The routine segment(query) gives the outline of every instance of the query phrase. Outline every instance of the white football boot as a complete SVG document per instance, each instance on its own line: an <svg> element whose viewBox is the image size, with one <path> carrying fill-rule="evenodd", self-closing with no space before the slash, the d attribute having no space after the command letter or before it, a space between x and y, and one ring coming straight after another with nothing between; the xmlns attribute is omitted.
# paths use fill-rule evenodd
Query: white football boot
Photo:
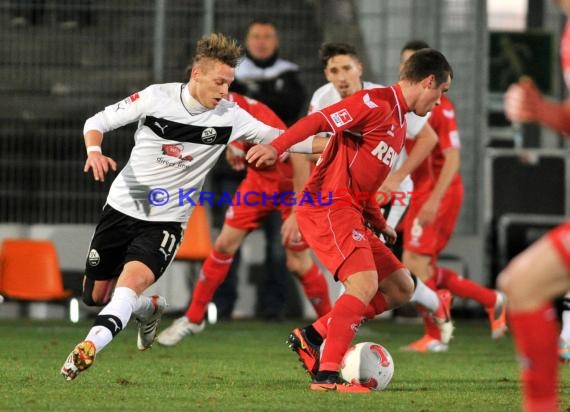
<svg viewBox="0 0 570 412"><path fill-rule="evenodd" d="M158 344L165 346L174 346L187 336L193 335L202 332L205 327L205 321L203 321L199 324L191 323L186 316L182 316L174 321L173 324L161 332L157 338Z"/></svg>
<svg viewBox="0 0 570 412"><path fill-rule="evenodd" d="M138 329L137 346L139 350L143 351L151 347L155 339L159 323L162 315L167 306L165 298L154 294L151 298L151 302L154 307L154 311L148 318L144 319L138 318L136 319L139 325Z"/></svg>

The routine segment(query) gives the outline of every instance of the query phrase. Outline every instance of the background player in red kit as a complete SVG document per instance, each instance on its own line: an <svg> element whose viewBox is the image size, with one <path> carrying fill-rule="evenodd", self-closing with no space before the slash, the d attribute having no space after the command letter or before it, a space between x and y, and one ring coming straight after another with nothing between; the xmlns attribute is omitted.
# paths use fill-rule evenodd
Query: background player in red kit
<svg viewBox="0 0 570 412"><path fill-rule="evenodd" d="M570 223L564 223L548 233L515 258L499 276L499 286L507 295L509 303L509 319L522 369L523 408L525 412L558 411L558 379L557 350L559 330L551 300L570 290ZM570 100L559 102L549 101L543 97L532 80L525 78L508 88L505 98L505 113L512 122L537 122L567 136L570 136ZM566 86L570 91L570 19L567 20L560 46L561 63ZM566 16L570 17L570 0L558 0L560 5Z"/></svg>
<svg viewBox="0 0 570 412"><path fill-rule="evenodd" d="M485 307L490 320L492 339L503 337L506 331L506 302L503 294L463 278L451 269L436 265L438 256L447 245L454 231L463 200L464 189L460 173L460 144L454 105L446 96L442 96L441 103L433 109L428 121L438 136L438 142L430 155L411 175L414 185L414 195L404 220L404 244L403 263L433 289L448 289L453 295L476 300ZM447 350L447 344L440 342L440 332L430 316L423 316L427 334L404 348L408 350L422 352ZM404 46L401 53L402 64L418 50L429 47L424 41L412 40ZM415 141L408 138L405 143L408 151L414 146Z"/></svg>
<svg viewBox="0 0 570 412"><path fill-rule="evenodd" d="M249 192L257 195L248 195L248 203L259 202L258 206L251 206L244 203L238 204L235 195L232 204L228 209L223 227L215 242L213 250L204 263L189 305L185 315L175 320L172 325L159 334L157 341L163 346L174 346L186 336L201 332L205 326L205 311L219 285L225 280L231 265L233 257L249 233L259 227L265 217L273 210L280 211L284 222L291 214L293 207L273 202L272 198L283 193L293 191L293 169L294 155L287 154L272 167L260 169L253 166L249 167L246 177L236 190L243 195ZM300 238L296 239L290 238L285 245L288 269L297 275L305 293L319 317L329 312L331 305L327 282L324 276L312 259L307 244ZM231 92L229 98L257 119L273 127L285 129L285 125L269 107L259 101ZM242 153L241 159L248 147L240 142L230 145L227 149ZM239 156L234 153L232 162L239 162ZM267 200L262 200L262 193L267 193Z"/></svg>
<svg viewBox="0 0 570 412"><path fill-rule="evenodd" d="M338 373L339 364L355 335L362 320L408 302L413 294L414 284L409 272L365 224L382 233L392 243L395 239L395 232L385 222L376 203L370 201L370 196L376 192L390 172L391 168L403 146L406 130L405 113L412 111L421 116L427 114L439 102L442 95L450 86L453 73L450 65L440 52L427 49L416 53L406 62L400 74L400 81L395 86L360 91L327 108L301 119L270 145L255 145L247 154L248 162L258 165L272 162L289 146L319 132L334 132L305 189L316 200L318 195L330 201L330 205L298 205L296 213L301 233L322 263L345 286L346 291L336 302L331 312L320 318L301 335L296 328L289 339L308 371L315 376L309 389L320 391L333 390L345 392L369 392L368 388L343 382ZM319 345L325 337L327 341L319 361Z"/></svg>

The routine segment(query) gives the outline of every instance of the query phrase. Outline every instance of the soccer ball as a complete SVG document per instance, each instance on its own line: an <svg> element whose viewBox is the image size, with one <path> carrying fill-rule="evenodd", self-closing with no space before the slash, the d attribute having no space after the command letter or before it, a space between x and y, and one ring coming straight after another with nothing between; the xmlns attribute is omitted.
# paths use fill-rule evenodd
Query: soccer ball
<svg viewBox="0 0 570 412"><path fill-rule="evenodd" d="M394 365L392 357L386 348L379 344L371 342L363 342L353 346L346 352L341 363L341 374L344 380L351 383L358 384L374 390L384 390L390 382L394 372Z"/></svg>

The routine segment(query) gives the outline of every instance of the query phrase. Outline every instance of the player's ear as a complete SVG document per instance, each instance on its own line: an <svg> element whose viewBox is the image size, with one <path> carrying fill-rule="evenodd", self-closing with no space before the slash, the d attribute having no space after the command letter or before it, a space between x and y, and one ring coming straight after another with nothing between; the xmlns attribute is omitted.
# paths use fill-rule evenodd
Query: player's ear
<svg viewBox="0 0 570 412"><path fill-rule="evenodd" d="M197 65L191 69L191 78L195 80L196 79L200 77L200 76L203 72L199 65Z"/></svg>
<svg viewBox="0 0 570 412"><path fill-rule="evenodd" d="M436 86L436 84L435 75L431 74L426 77L420 82L423 88L426 89L435 88Z"/></svg>

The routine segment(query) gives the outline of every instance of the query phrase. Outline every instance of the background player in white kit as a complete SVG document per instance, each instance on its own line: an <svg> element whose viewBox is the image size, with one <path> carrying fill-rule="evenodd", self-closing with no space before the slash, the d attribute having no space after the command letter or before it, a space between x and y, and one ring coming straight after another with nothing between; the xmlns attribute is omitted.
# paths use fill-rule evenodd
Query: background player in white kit
<svg viewBox="0 0 570 412"><path fill-rule="evenodd" d="M270 142L282 132L259 121L227 99L229 86L234 78L234 69L242 52L236 41L219 34L212 34L198 41L189 82L152 85L105 109L87 120L83 129L88 156L84 172L92 170L95 180L103 181L110 168L116 171L116 162L101 153L101 145L104 133L136 121L135 144L128 162L113 182L100 220L92 240L86 264L83 299L90 306L106 305L96 317L93 326L83 341L76 345L60 370L68 381L92 365L96 355L126 326L133 313L139 324L137 348L144 351L153 344L161 314L166 306L164 298L158 296L148 297L141 294L162 275L175 255L186 223L192 210L192 202L196 203L205 178L229 142L240 138L252 143ZM298 145L293 151L312 152L312 137Z"/></svg>

